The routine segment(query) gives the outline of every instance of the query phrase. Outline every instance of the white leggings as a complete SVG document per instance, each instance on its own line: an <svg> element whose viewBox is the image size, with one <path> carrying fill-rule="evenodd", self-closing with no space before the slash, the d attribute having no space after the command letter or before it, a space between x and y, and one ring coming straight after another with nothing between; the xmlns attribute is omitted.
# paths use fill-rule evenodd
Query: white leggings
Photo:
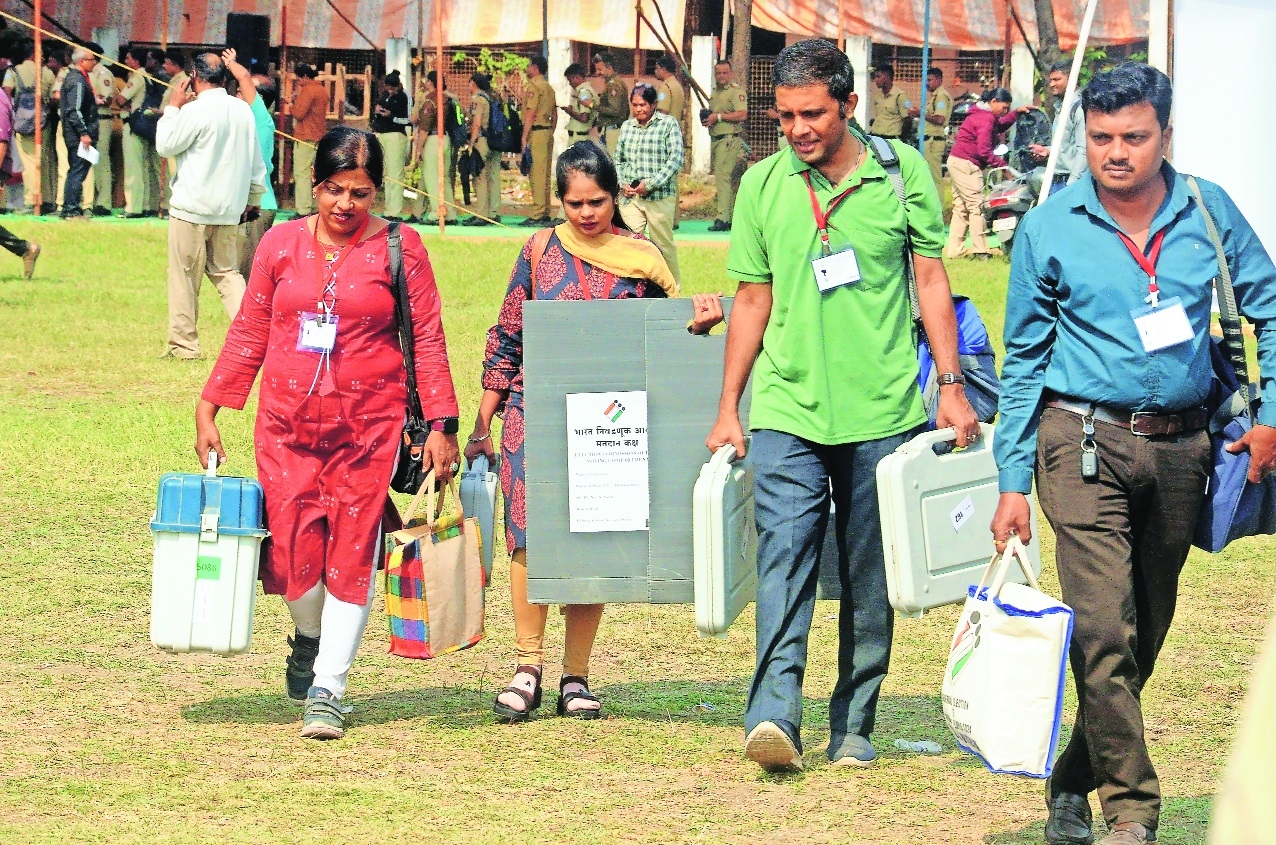
<svg viewBox="0 0 1276 845"><path fill-rule="evenodd" d="M375 591L376 577L375 562L380 555L381 543L378 539L373 557L374 576L370 578L367 602L361 605L349 603L336 598L327 592L322 581L295 600L286 602L297 631L305 636L320 638L319 651L314 665L315 677L314 686L326 689L339 698L344 695L348 675L368 622Z"/></svg>

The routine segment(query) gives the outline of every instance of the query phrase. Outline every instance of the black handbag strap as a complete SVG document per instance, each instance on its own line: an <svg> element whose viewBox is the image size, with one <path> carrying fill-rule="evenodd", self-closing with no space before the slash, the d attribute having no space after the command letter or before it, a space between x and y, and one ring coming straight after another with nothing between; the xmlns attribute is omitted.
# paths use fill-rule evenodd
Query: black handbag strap
<svg viewBox="0 0 1276 845"><path fill-rule="evenodd" d="M1216 252L1219 273L1215 284L1220 310L1220 320L1223 336L1220 346L1225 357L1233 367L1245 405L1250 404L1249 381L1241 323L1230 271L1222 241L1214 220L1206 206L1195 176L1187 175L1185 179L1202 214L1208 236Z"/></svg>
<svg viewBox="0 0 1276 845"><path fill-rule="evenodd" d="M416 421L424 422L416 378L414 338L399 224L396 220L388 224L388 246L391 277L399 339L405 362L408 392L408 407L411 418Z"/></svg>

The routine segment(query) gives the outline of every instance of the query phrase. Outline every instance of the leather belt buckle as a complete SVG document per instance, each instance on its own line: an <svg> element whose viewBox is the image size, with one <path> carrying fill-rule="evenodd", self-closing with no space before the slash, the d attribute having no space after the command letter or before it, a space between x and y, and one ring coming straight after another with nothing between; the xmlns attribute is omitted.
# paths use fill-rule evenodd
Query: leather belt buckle
<svg viewBox="0 0 1276 845"><path fill-rule="evenodd" d="M1182 420L1180 415L1162 415L1145 412L1133 412L1130 417L1130 429L1133 434L1140 436L1156 436L1177 433L1182 430Z"/></svg>

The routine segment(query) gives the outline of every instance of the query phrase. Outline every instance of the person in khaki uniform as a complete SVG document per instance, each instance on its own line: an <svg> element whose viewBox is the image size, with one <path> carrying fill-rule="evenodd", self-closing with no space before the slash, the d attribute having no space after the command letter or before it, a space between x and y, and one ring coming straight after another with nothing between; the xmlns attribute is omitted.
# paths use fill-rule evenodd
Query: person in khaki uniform
<svg viewBox="0 0 1276 845"><path fill-rule="evenodd" d="M686 99L685 90L677 76L677 64L670 55L662 55L656 62L655 74L660 83L656 86L657 96L656 109L669 115L677 121L682 137L685 150L688 138L687 126L685 122L685 105ZM678 228L679 212L677 180L675 176L674 185L674 228Z"/></svg>
<svg viewBox="0 0 1276 845"><path fill-rule="evenodd" d="M530 149L532 161L529 177L533 201L528 217L521 225L543 227L552 224L550 190L553 135L557 122L557 106L555 92L546 78L547 62L543 56L531 57L526 71L528 80L527 96L523 114L523 130L522 145L524 149Z"/></svg>
<svg viewBox="0 0 1276 845"><path fill-rule="evenodd" d="M480 155L483 161L482 171L475 177L473 186L475 214L460 224L468 226L486 226L500 221L500 174L501 152L492 150L486 136L490 123L490 110L494 95L491 91L491 76L480 71L471 75L471 99L469 112L470 130L470 147Z"/></svg>
<svg viewBox="0 0 1276 845"><path fill-rule="evenodd" d="M34 133L22 134L15 132L14 137L23 170L22 174L24 190L24 213L35 212L35 196L38 188ZM20 52L23 60L4 74L3 87L16 107L19 87L30 91L36 87L36 66L34 60L34 43L23 42ZM38 96L42 103L44 126L44 146L49 146L51 103L51 94L55 81L55 74L46 67L41 69ZM52 195L47 193L44 198L46 202L52 199ZM45 175L46 183L49 174L46 168Z"/></svg>
<svg viewBox="0 0 1276 845"><path fill-rule="evenodd" d="M942 166L946 143L948 121L951 116L952 97L942 86L944 73L940 67L930 67L927 74L927 83L926 113L923 125L925 134L924 157L929 166L937 188L942 188ZM920 114L919 109L914 108L908 113L915 118Z"/></svg>
<svg viewBox="0 0 1276 845"><path fill-rule="evenodd" d="M455 222L457 218L454 190L456 167L456 154L446 130L441 137L438 133L437 97L438 75L433 69L427 75L428 86L419 91L414 117L416 127L413 144L412 163L422 162L422 183L415 206L415 216L428 224L437 224L441 212L447 221ZM439 172L438 157L440 140L443 145L444 170L443 201L439 202L438 193ZM458 113L460 108L454 96L447 91L444 83L445 123L447 112Z"/></svg>
<svg viewBox="0 0 1276 845"><path fill-rule="evenodd" d="M902 90L894 87L894 74L892 65L884 64L876 67L872 75L874 87L872 94L872 117L870 121L870 133L884 138L897 139L901 136L905 117L913 106Z"/></svg>
<svg viewBox="0 0 1276 845"><path fill-rule="evenodd" d="M709 231L730 231L735 198L747 161L742 135L743 125L747 118L747 96L745 90L732 79L732 69L729 62L719 61L715 66L715 87L709 102L710 112L702 122L709 130L711 138L711 157L716 189L716 217Z"/></svg>
<svg viewBox="0 0 1276 845"><path fill-rule="evenodd" d="M293 178L295 189L294 201L296 212L299 216L306 216L311 213L313 206L312 168L315 155L315 146L327 130L328 93L326 86L316 80L317 71L307 64L298 63L295 68L297 79L297 88L294 94L292 109L294 124L293 136L298 140L293 149Z"/></svg>
<svg viewBox="0 0 1276 845"><path fill-rule="evenodd" d="M168 87L161 103L161 113L169 104L176 89L189 85L190 77L185 71L186 56L178 51L170 50L164 54L161 60L164 73L169 76ZM168 158L162 158L164 173L161 179L161 193L160 206L163 217L167 210L173 184L177 176L178 162L176 157Z"/></svg>
<svg viewBox="0 0 1276 845"><path fill-rule="evenodd" d="M131 70L127 83L117 96L124 118L122 130L122 144L124 160L125 217L140 218L158 210L159 196L159 158L152 143L134 133L128 121L129 116L143 107L149 81L142 64L148 63L149 52L146 48L134 47L126 54L125 63Z"/></svg>
<svg viewBox="0 0 1276 845"><path fill-rule="evenodd" d="M100 134L98 144L100 159L92 169L91 177L95 186L95 201L92 207L94 215L108 216L112 213L115 182L115 174L112 166L111 149L116 140L121 138L121 126L114 108L115 96L117 92L116 78L105 61L97 63L90 77L91 86L98 101ZM90 49L101 52L97 45L90 44Z"/></svg>
<svg viewBox="0 0 1276 845"><path fill-rule="evenodd" d="M567 126L568 146L590 137L595 118L596 104L599 97L586 79L585 69L579 64L573 63L566 68L565 76L572 91L568 106L559 106L570 117Z"/></svg>
<svg viewBox="0 0 1276 845"><path fill-rule="evenodd" d="M605 79L605 85L595 115L595 122L600 134L600 139L610 155L614 157L620 126L630 115L628 93L616 70L614 57L610 53L604 52L594 56L594 68L596 73Z"/></svg>

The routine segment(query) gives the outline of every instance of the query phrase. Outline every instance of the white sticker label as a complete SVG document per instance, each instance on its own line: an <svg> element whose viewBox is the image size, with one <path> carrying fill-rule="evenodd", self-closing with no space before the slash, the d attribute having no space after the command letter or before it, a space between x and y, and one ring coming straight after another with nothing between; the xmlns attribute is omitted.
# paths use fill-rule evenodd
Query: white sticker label
<svg viewBox="0 0 1276 845"><path fill-rule="evenodd" d="M861 275L854 249L848 247L839 252L812 260L812 266L819 291L825 292L841 286L852 284L861 280Z"/></svg>
<svg viewBox="0 0 1276 845"><path fill-rule="evenodd" d="M967 495L950 514L950 520L955 531L960 532L973 516L975 508L971 496Z"/></svg>
<svg viewBox="0 0 1276 845"><path fill-rule="evenodd" d="M1189 319L1179 298L1175 297L1163 301L1158 308L1135 309L1132 315L1141 340L1146 352L1150 353L1193 340L1194 333Z"/></svg>

